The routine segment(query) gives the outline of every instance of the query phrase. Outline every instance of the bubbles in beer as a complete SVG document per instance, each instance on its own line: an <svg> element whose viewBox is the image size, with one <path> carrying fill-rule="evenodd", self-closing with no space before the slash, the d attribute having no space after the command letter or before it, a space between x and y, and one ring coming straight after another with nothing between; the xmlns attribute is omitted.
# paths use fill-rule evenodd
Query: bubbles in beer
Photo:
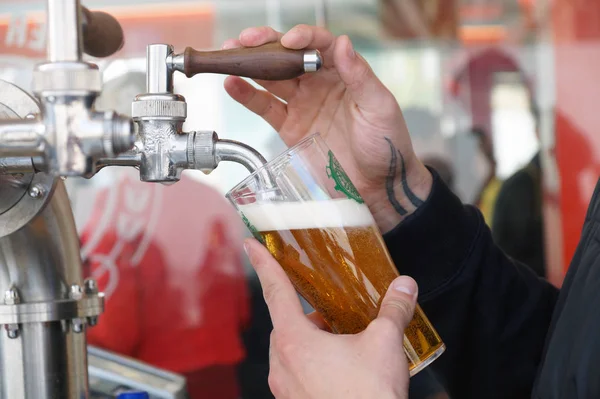
<svg viewBox="0 0 600 399"><path fill-rule="evenodd" d="M364 330L376 316L382 299L391 282L398 274L367 206L348 199L337 199L324 201L268 203L243 205L239 209L253 224L271 253L283 267L296 289L326 320L334 332L342 334L353 334ZM413 368L436 352L444 344L418 307L413 320L404 333L410 342L405 342L405 351Z"/></svg>

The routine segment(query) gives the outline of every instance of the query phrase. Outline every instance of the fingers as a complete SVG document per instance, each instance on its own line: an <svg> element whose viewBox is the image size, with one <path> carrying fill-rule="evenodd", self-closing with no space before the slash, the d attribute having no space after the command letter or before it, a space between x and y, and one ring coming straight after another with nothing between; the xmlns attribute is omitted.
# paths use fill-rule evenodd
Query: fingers
<svg viewBox="0 0 600 399"><path fill-rule="evenodd" d="M287 116L287 109L286 105L272 94L266 91L260 90L254 87L245 80L235 76L230 76L226 78L224 85L226 91L231 97L251 111L265 119L276 131L280 130Z"/></svg>
<svg viewBox="0 0 600 399"><path fill-rule="evenodd" d="M333 50L336 42L335 36L324 28L305 25L297 25L284 35L269 27L263 27L249 28L242 31L238 39L231 39L225 42L223 49L235 48L243 46L250 47L256 47L270 42L281 41L282 45L289 48L298 50L307 48L320 50L323 56L324 62L324 66L328 67L333 65ZM276 96L286 101L293 97L296 93L298 88L298 79L294 79L287 81L263 81L257 80L257 83Z"/></svg>
<svg viewBox="0 0 600 399"><path fill-rule="evenodd" d="M365 59L356 53L348 36L343 35L337 38L333 56L336 68L342 80L348 88L348 91L354 101L360 108L379 109L379 102L389 103L391 94L377 77Z"/></svg>
<svg viewBox="0 0 600 399"><path fill-rule="evenodd" d="M239 40L242 45L248 47L255 47L271 42L280 41L282 45L288 48L298 50L306 48L313 49L318 49L323 55L325 67L333 65L333 50L335 46L336 40L335 36L324 28L306 25L297 25L285 34L276 31L269 27L259 27L246 29L239 35Z"/></svg>
<svg viewBox="0 0 600 399"><path fill-rule="evenodd" d="M294 27L281 37L281 43L286 47L292 49L301 49L308 48L325 50L334 45L335 41L335 36L327 30L321 27L305 25L301 24Z"/></svg>
<svg viewBox="0 0 600 399"><path fill-rule="evenodd" d="M243 47L239 39L227 39L223 44L221 48L221 50L224 50L238 48Z"/></svg>
<svg viewBox="0 0 600 399"><path fill-rule="evenodd" d="M270 313L274 329L289 328L297 328L309 325L306 319L296 292L284 271L278 263L270 254L266 248L252 238L245 241L244 246L251 262L259 278L263 290L263 294Z"/></svg>
<svg viewBox="0 0 600 399"><path fill-rule="evenodd" d="M276 31L270 27L252 27L254 28L249 28L242 31L239 37L239 40L242 45L246 47L254 47L273 42L279 41L282 36L282 33Z"/></svg>
<svg viewBox="0 0 600 399"><path fill-rule="evenodd" d="M335 67L341 79L345 84L352 99L362 111L375 111L384 113L388 110L396 112L397 104L391 93L377 77L365 59L356 53L348 36L335 37L332 33L323 28L305 25L298 25L283 35L268 27L250 28L243 31L237 41L227 41L225 46L243 46L252 47L279 40L285 46L292 49L315 48L322 52L325 68ZM276 96L287 101L297 92L299 79L284 82L257 82ZM270 109L266 104L269 97L259 96L257 100L265 100L257 103L261 107L258 111L265 111ZM273 110L277 113L282 107L277 107ZM242 84L236 84L235 86L243 89Z"/></svg>
<svg viewBox="0 0 600 399"><path fill-rule="evenodd" d="M407 276L402 276L395 279L388 290L382 302L377 319L386 319L392 322L402 332L412 319L415 309L418 290L416 282L411 278Z"/></svg>
<svg viewBox="0 0 600 399"><path fill-rule="evenodd" d="M283 81L268 81L255 79L256 83L265 88L265 89L283 100L288 101L298 92L299 81L296 77L296 79L287 80Z"/></svg>
<svg viewBox="0 0 600 399"><path fill-rule="evenodd" d="M294 79L286 81L267 81L255 79L256 84L257 83L276 96L286 101L288 100L295 94L298 87L298 79ZM243 47L243 46L239 39L227 39L223 44L221 48L223 50L225 50Z"/></svg>
<svg viewBox="0 0 600 399"><path fill-rule="evenodd" d="M315 326L321 330L329 332L333 332L325 320L319 312L315 311L314 311L306 315L306 316Z"/></svg>
<svg viewBox="0 0 600 399"><path fill-rule="evenodd" d="M237 48L246 46L251 47L257 46L281 39L282 34L268 27L260 27L258 28L250 28L243 31L238 39L228 39L223 43L222 50ZM286 101L290 99L296 92L298 87L298 79L293 79L286 81L273 81L255 80L257 83L276 96Z"/></svg>
<svg viewBox="0 0 600 399"><path fill-rule="evenodd" d="M243 30L239 36L239 40L243 46L249 47L253 47L276 41L280 41L283 46L292 49L303 49L305 48L318 49L322 51L326 51L334 46L335 42L335 36L324 28L306 25L297 25L285 34L276 31L270 27L254 27Z"/></svg>
<svg viewBox="0 0 600 399"><path fill-rule="evenodd" d="M336 39L334 35L325 28L306 25L297 25L280 38L281 44L288 48L297 50L306 48L313 49L318 49L322 54L325 68L333 65L333 50L336 43Z"/></svg>

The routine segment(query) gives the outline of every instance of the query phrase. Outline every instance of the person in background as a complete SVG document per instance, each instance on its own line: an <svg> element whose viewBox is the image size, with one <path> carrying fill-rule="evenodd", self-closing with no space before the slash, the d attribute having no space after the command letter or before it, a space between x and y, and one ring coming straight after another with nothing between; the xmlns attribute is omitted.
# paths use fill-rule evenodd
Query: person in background
<svg viewBox="0 0 600 399"><path fill-rule="evenodd" d="M488 226L492 227L493 221L493 215L496 199L502 183L496 176L496 162L493 151L492 137L482 128L478 127L472 127L471 134L478 140L479 149L485 160L488 166L487 175L477 196L474 203L481 211Z"/></svg>
<svg viewBox="0 0 600 399"><path fill-rule="evenodd" d="M496 201L493 214L492 233L495 242L505 253L514 259L532 268L538 276L545 277L544 231L542 201L542 171L540 159L540 152L538 151L528 164L519 170L505 181L499 191ZM539 115L536 106L531 106L531 113L534 118L536 134L539 139Z"/></svg>

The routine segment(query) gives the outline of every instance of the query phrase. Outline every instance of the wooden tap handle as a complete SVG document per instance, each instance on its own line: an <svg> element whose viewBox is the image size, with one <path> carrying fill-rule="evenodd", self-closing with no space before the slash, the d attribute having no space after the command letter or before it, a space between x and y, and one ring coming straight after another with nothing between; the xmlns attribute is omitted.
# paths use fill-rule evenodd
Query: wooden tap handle
<svg viewBox="0 0 600 399"><path fill-rule="evenodd" d="M298 77L307 72L313 72L319 69L322 64L320 53L315 50L293 50L285 48L279 43L270 43L259 47L230 49L215 51L198 51L189 47L185 49L182 69L176 68L184 73L188 78L200 73L207 73L224 74L264 80L285 80Z"/></svg>

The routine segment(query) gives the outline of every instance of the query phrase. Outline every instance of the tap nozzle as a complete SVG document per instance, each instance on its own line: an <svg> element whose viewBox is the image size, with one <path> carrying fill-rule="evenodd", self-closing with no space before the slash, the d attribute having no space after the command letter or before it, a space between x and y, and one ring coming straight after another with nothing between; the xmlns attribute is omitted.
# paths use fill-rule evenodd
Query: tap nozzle
<svg viewBox="0 0 600 399"><path fill-rule="evenodd" d="M265 158L256 150L248 145L237 141L219 139L216 133L211 131L205 132L191 132L188 137L188 162L191 168L203 171L205 173L209 173L217 167L220 162L225 161L234 162L243 165L251 174L259 170L258 177L264 186L268 188L273 186L272 180L270 175L266 169L262 168L267 162Z"/></svg>

